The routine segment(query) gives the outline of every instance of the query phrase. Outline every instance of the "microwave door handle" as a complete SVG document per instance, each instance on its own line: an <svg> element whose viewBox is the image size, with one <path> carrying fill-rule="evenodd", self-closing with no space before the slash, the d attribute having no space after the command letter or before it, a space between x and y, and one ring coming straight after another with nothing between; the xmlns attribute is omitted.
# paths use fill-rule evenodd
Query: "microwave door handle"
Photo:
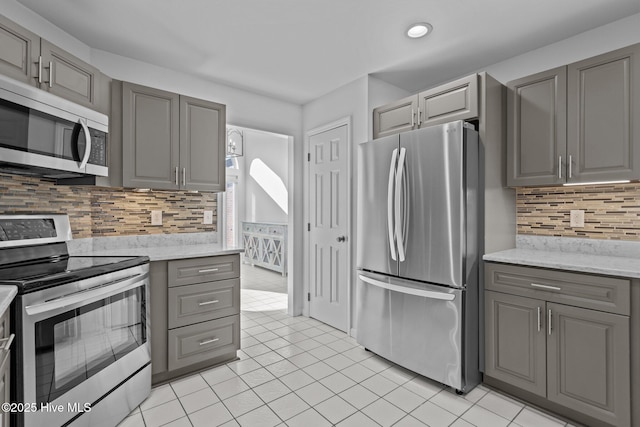
<svg viewBox="0 0 640 427"><path fill-rule="evenodd" d="M85 135L85 149L84 153L83 158L80 165L80 169L84 169L88 162L92 147L92 144L90 132L85 120L81 118L77 121L81 126ZM77 144L79 140L79 135L76 143Z"/></svg>
<svg viewBox="0 0 640 427"><path fill-rule="evenodd" d="M402 197L403 177L405 167L406 155L406 148L401 147L400 152L395 180L395 232L397 243L399 262L405 262L405 254L403 230L403 222L401 200Z"/></svg>
<svg viewBox="0 0 640 427"><path fill-rule="evenodd" d="M392 158L390 164L387 199L387 222L389 243L391 254L392 261L397 261L393 223L394 221L393 202L394 180L398 150L394 149L392 153Z"/></svg>

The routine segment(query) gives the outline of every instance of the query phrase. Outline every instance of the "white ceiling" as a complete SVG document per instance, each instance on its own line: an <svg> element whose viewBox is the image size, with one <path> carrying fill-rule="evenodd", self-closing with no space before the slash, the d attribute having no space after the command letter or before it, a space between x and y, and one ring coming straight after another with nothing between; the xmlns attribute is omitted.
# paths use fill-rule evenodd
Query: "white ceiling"
<svg viewBox="0 0 640 427"><path fill-rule="evenodd" d="M412 92L453 78L528 51L640 12L640 0L287 0L17 0L27 7L91 47L191 74L217 82L300 104L308 102L364 75L371 74ZM411 40L404 35L406 28L415 21L425 21L433 24L434 32L425 39Z"/></svg>

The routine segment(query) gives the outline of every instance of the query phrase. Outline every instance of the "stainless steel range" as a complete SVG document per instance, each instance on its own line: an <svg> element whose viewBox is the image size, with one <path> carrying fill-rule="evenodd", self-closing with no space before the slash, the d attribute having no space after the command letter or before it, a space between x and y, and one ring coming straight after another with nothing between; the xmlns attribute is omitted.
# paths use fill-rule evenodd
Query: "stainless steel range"
<svg viewBox="0 0 640 427"><path fill-rule="evenodd" d="M16 403L12 417L12 426L115 426L148 396L151 386L151 370L149 332L149 286L147 257L107 257L69 256L66 241L72 238L67 215L0 215L0 283L18 286L18 294L12 306L11 325L16 337L12 357L12 403Z"/></svg>

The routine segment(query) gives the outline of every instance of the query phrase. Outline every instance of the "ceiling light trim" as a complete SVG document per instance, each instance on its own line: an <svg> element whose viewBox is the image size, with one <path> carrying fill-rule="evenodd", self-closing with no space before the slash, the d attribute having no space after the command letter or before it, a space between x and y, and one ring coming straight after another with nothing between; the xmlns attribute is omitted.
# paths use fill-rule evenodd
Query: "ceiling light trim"
<svg viewBox="0 0 640 427"><path fill-rule="evenodd" d="M406 31L406 36L412 39L416 39L424 37L431 33L433 31L433 27L431 24L424 22L413 23Z"/></svg>

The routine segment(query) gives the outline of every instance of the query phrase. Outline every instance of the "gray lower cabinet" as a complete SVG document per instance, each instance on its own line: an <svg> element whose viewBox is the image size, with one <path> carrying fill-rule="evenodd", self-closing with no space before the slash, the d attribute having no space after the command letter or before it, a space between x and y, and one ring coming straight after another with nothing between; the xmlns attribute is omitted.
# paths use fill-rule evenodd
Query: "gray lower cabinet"
<svg viewBox="0 0 640 427"><path fill-rule="evenodd" d="M4 17L0 15L0 72L14 78L90 108L105 112L103 107L109 99L100 99L101 92L98 88L101 74L96 68Z"/></svg>
<svg viewBox="0 0 640 427"><path fill-rule="evenodd" d="M507 182L509 186L559 185L566 183L584 183L604 181L640 179L640 135L639 114L634 105L640 104L640 44L638 44L561 67L508 82L508 169Z"/></svg>
<svg viewBox="0 0 640 427"><path fill-rule="evenodd" d="M464 120L477 118L479 114L479 77L477 73L443 85L442 85L373 109L373 135L374 139L410 130L457 120Z"/></svg>
<svg viewBox="0 0 640 427"><path fill-rule="evenodd" d="M121 87L115 84L113 90L122 90L122 121L123 185L127 187L174 190L225 191L225 136L226 110L224 105L192 98L169 92L125 82ZM120 114L119 106L114 105L114 115Z"/></svg>
<svg viewBox="0 0 640 427"><path fill-rule="evenodd" d="M194 371L235 359L240 345L240 254L235 254L168 261L155 261L151 263L150 273L151 281L151 334L153 383L157 384Z"/></svg>
<svg viewBox="0 0 640 427"><path fill-rule="evenodd" d="M499 387L504 384L515 388L507 390L526 399L533 399L535 404L543 406L589 425L631 426L630 297L630 280L503 264L487 263L485 267L485 383Z"/></svg>

